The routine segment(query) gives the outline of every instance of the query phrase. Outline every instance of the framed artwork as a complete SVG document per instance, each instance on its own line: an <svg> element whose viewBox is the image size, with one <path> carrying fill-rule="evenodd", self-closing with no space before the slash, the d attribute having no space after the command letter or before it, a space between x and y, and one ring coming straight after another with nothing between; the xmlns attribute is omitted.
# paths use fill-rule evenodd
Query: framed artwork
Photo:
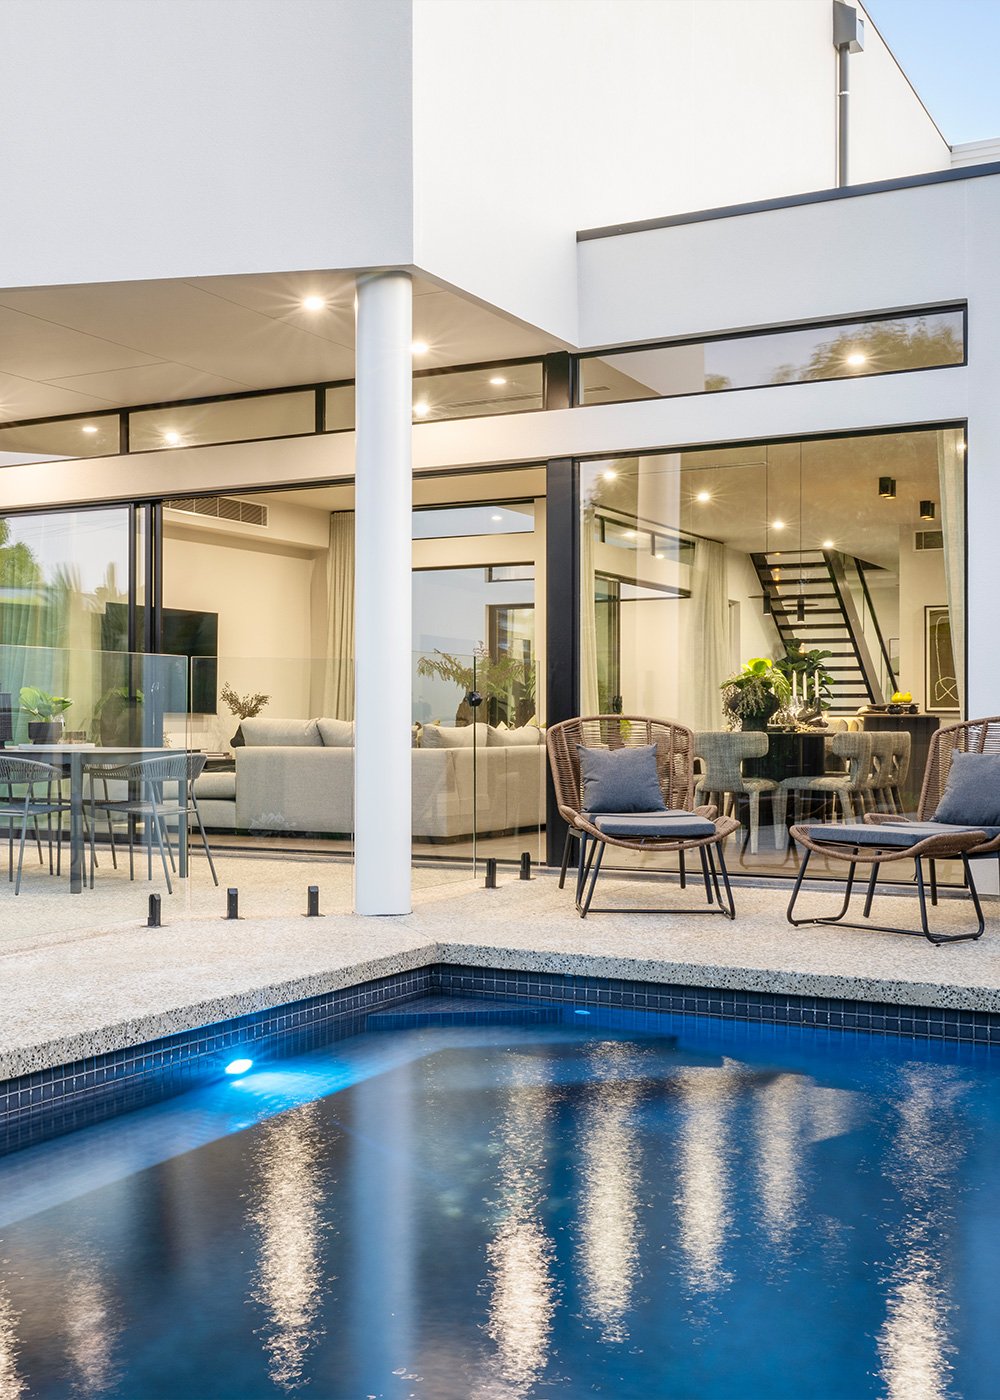
<svg viewBox="0 0 1000 1400"><path fill-rule="evenodd" d="M931 713L960 713L957 671L952 640L949 611L948 606L925 606L925 709Z"/></svg>

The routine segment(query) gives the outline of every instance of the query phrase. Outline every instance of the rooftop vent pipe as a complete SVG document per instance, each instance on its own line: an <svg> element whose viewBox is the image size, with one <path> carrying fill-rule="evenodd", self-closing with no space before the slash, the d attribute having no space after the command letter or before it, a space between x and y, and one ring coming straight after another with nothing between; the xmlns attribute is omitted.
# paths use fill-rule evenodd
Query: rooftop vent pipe
<svg viewBox="0 0 1000 1400"><path fill-rule="evenodd" d="M864 21L855 7L838 0L833 1L833 40L838 56L838 157L837 182L839 187L848 185L849 103L849 54L864 51Z"/></svg>

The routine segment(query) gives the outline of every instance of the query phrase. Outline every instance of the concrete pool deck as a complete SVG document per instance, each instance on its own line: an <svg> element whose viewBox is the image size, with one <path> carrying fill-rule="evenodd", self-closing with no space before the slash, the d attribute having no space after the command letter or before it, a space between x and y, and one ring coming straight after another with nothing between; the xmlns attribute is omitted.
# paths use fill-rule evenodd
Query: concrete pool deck
<svg viewBox="0 0 1000 1400"><path fill-rule="evenodd" d="M329 992L363 981L439 962L675 984L1000 1012L1000 900L984 898L988 929L980 941L934 947L921 938L826 927L791 928L784 919L787 888L738 887L736 923L694 914L592 913L585 922L576 917L570 889L558 890L556 875L542 870L529 884L504 871L497 891L488 891L464 869L416 868L413 913L398 918L361 918L350 913L351 869L344 862L227 857L216 890L197 859L187 888L163 901L163 927L145 927L146 900L160 886L104 872L101 890L70 897L65 884L36 872L18 898L0 888L0 966L5 987L0 1033L0 1080L66 1063L228 1018ZM608 876L602 880L601 903L704 906L697 884L682 893L673 883ZM918 912L911 894L880 894L873 915L876 921L911 923ZM945 898L935 913L943 932L970 926L969 901ZM818 888L803 895L803 912L832 913L840 902L835 892ZM224 919L226 885L238 886L245 916L237 924ZM305 919L305 890L319 884L324 918Z"/></svg>

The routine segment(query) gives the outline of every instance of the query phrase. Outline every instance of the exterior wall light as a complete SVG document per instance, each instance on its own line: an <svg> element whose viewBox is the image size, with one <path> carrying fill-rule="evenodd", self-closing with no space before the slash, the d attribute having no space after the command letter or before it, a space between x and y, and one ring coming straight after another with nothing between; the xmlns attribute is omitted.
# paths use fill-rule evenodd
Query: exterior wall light
<svg viewBox="0 0 1000 1400"><path fill-rule="evenodd" d="M922 500L920 503L920 518L923 520L934 520L936 515L936 503L932 500Z"/></svg>
<svg viewBox="0 0 1000 1400"><path fill-rule="evenodd" d="M888 476L879 477L878 494L881 499L896 499L896 479Z"/></svg>

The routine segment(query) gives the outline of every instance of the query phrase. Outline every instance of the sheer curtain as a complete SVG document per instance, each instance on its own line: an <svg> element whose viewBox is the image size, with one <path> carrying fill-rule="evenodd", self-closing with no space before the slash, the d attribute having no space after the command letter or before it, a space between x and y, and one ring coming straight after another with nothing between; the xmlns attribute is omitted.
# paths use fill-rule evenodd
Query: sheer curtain
<svg viewBox="0 0 1000 1400"><path fill-rule="evenodd" d="M725 546L718 541L699 539L696 544L694 561L691 572L691 596L684 606L679 694L681 721L694 730L716 730L722 727L721 684L729 672L729 613Z"/></svg>
<svg viewBox="0 0 1000 1400"><path fill-rule="evenodd" d="M962 446L964 438L962 430L949 429L938 432L939 483L947 597L960 712L965 714L964 676L966 620L965 615L965 473Z"/></svg>
<svg viewBox="0 0 1000 1400"><path fill-rule="evenodd" d="M325 717L347 720L354 719L354 604L355 522L354 511L331 512L327 566L327 625L326 660L322 713Z"/></svg>
<svg viewBox="0 0 1000 1400"><path fill-rule="evenodd" d="M582 512L581 556L580 621L580 705L582 715L593 715L599 713L599 705L595 573L594 540L595 512L591 505Z"/></svg>

